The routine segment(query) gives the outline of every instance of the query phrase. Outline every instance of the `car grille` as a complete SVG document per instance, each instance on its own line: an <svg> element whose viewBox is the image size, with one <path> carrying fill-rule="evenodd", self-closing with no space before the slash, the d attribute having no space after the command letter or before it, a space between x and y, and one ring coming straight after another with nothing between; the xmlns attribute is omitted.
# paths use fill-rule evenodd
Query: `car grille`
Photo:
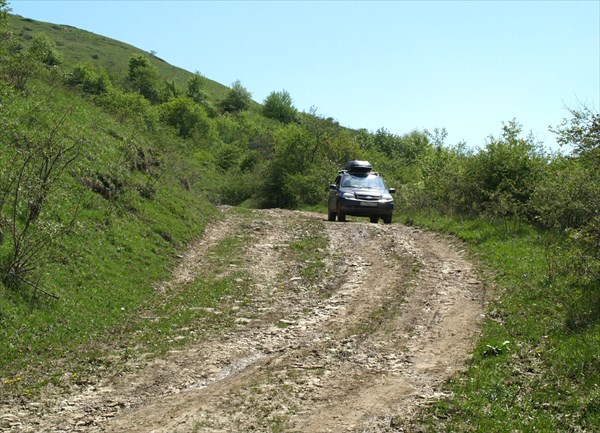
<svg viewBox="0 0 600 433"><path fill-rule="evenodd" d="M381 194L377 193L362 193L356 192L355 195L357 199L364 200L372 200L376 201L380 199L381 199Z"/></svg>

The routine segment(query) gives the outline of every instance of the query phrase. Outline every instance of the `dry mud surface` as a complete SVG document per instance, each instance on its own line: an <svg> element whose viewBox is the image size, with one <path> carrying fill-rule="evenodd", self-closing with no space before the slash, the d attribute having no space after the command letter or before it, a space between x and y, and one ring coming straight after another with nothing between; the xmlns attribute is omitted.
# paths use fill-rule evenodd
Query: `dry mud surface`
<svg viewBox="0 0 600 433"><path fill-rule="evenodd" d="M234 325L159 358L133 360L128 372L100 377L94 384L77 387L65 395L22 403L17 407L0 406L0 425L13 432L182 432L382 432L403 431L421 407L444 396L442 385L456 371L464 368L477 338L483 311L484 289L462 251L443 237L400 225L371 224L363 220L344 223L327 222L322 214L276 210L240 212L224 207L223 218L210 226L202 237L189 247L167 287L182 286L195 279L212 247L228 236L247 236L235 272L243 272L252 283L248 301L236 307ZM317 252L317 279L302 271L315 263L296 259L289 245L316 234L326 241Z"/></svg>

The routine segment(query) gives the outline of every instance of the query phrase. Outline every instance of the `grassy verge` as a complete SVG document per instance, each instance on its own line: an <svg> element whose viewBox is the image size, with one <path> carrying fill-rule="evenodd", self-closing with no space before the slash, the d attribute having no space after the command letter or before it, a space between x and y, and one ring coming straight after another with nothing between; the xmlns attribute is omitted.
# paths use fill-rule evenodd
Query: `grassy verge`
<svg viewBox="0 0 600 433"><path fill-rule="evenodd" d="M77 209L76 224L47 247L36 261L36 282L59 299L51 298L28 287L14 288L0 285L0 396L33 394L47 382L60 382L64 376L63 360L87 357L81 351L117 331L122 324L137 316L142 309L161 301L153 283L167 279L180 251L203 230L208 221L218 216L218 211L207 199L206 183L182 187L182 181L190 173L201 179L207 170L179 140L161 130L137 130L109 116L96 107L60 88L37 84L30 87L27 100L18 99L11 102L3 113L7 124L41 113L31 125L38 126L47 118L50 124L63 113L73 113L64 123L59 134L84 138L80 156L66 175L56 195L49 198L47 221L68 221ZM133 167L130 148L134 145L160 155L162 174L159 180ZM114 180L116 194L105 197L89 188L91 178L95 183L100 175ZM208 288L218 294L226 293L230 286L223 282L214 283L206 279ZM0 257L5 258L10 252L10 242L0 243ZM8 168L10 161L1 153L0 166ZM152 184L151 194L142 187ZM24 128L27 134L35 134Z"/></svg>
<svg viewBox="0 0 600 433"><path fill-rule="evenodd" d="M81 318L94 317L92 321L86 325L82 323L79 327L65 326L80 318L74 318L70 312L66 312L64 317L65 325L58 334L38 338L40 345L30 346L33 350L27 353L19 350L15 355L16 363L6 367L6 371L15 375L4 378L2 384L5 395L33 396L49 382L59 387L67 387L72 384L82 384L93 383L95 377L108 367L112 372L122 369L130 358L152 357L201 339L213 332L220 332L233 324L234 307L243 305L249 292L250 282L246 274L240 274L233 265L238 263L244 245L249 239L239 233L222 240L207 252L203 269L193 282L179 286L169 286L163 290L156 291L153 287L160 276L167 277L162 266L161 272L144 275L130 270L126 279L121 275L113 283L121 288L118 292L113 290L111 303L117 314L113 314L96 299L92 304L105 313L101 319L91 311L78 311ZM131 291L140 292L134 300L125 299L132 296ZM56 314L56 306L48 311L49 316ZM77 357L69 358L68 353L77 353Z"/></svg>
<svg viewBox="0 0 600 433"><path fill-rule="evenodd" d="M523 226L514 231L479 220L458 220L436 215L422 216L403 216L406 222L455 235L467 241L473 254L493 273L495 282L501 288L489 306L482 336L476 348L471 366L467 372L456 377L447 385L453 396L430 407L419 421L423 431L490 432L522 432L526 431L557 432L600 431L600 287L598 282L585 282L556 270L569 267L569 257L555 254L556 249L548 247L554 242L552 235Z"/></svg>

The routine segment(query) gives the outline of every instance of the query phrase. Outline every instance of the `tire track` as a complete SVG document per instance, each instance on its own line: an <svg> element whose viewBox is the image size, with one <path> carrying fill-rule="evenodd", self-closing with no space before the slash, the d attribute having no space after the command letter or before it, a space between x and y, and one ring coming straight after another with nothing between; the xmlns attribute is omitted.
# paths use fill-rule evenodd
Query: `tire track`
<svg viewBox="0 0 600 433"><path fill-rule="evenodd" d="M478 333L483 307L483 286L476 278L471 264L445 240L431 234L398 225L371 224L362 222L328 223L322 214L277 210L254 211L244 217L225 211L223 220L212 226L184 257L170 284L176 285L194 278L210 245L227 234L242 231L254 239L244 252L243 270L254 281L251 301L237 312L236 326L183 350L173 351L165 357L139 366L138 371L68 396L57 405L45 402L23 407L23 420L14 432L46 431L117 432L289 432L393 432L392 419L410 420L422 405L442 396L442 384L455 372L464 367ZM298 274L303 265L290 254L290 243L304 239L307 223L329 240L319 281L306 281Z"/></svg>

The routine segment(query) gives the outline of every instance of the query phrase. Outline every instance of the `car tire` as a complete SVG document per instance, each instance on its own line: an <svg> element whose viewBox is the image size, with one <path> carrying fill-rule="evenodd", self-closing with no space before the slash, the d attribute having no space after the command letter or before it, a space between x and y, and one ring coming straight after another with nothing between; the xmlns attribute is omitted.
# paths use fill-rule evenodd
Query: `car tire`
<svg viewBox="0 0 600 433"><path fill-rule="evenodd" d="M328 211L328 221L335 221L336 219L336 212Z"/></svg>
<svg viewBox="0 0 600 433"><path fill-rule="evenodd" d="M388 215L390 216L383 216L383 222L386 224L390 224L392 221L392 215Z"/></svg>
<svg viewBox="0 0 600 433"><path fill-rule="evenodd" d="M370 222L376 224L379 222L379 217L377 216L370 216Z"/></svg>

